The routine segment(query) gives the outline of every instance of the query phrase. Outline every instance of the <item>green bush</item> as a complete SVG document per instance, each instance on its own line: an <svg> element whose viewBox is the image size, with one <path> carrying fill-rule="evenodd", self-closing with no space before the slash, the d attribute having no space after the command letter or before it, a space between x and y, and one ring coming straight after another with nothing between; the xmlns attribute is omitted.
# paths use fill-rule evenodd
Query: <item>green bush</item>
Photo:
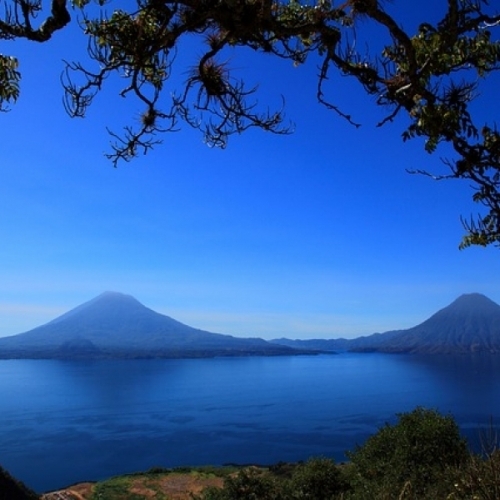
<svg viewBox="0 0 500 500"><path fill-rule="evenodd" d="M130 491L131 485L131 476L118 476L96 484L92 494L91 500L144 500L144 497Z"/></svg>
<svg viewBox="0 0 500 500"><path fill-rule="evenodd" d="M437 411L417 408L413 412L398 414L398 422L394 425L386 425L368 439L364 445L347 454L351 461L351 484L355 490L352 498L360 499L437 498L446 491L450 492L450 484L458 467L465 465L469 457L465 441L460 435L458 427L452 417L440 415Z"/></svg>
<svg viewBox="0 0 500 500"><path fill-rule="evenodd" d="M225 478L223 488L208 488L196 499L201 500L287 500L281 482L272 477L269 473L253 469L243 469L235 476L229 476Z"/></svg>
<svg viewBox="0 0 500 500"><path fill-rule="evenodd" d="M338 467L332 460L325 458L312 458L307 462L298 466L293 473L291 483L291 495L293 499L330 500L334 498L347 489L347 485Z"/></svg>

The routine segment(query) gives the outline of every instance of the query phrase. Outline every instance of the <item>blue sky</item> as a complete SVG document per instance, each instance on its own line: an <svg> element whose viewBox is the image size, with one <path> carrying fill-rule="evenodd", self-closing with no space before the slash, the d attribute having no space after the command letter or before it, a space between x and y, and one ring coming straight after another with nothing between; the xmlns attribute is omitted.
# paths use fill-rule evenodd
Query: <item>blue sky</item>
<svg viewBox="0 0 500 500"><path fill-rule="evenodd" d="M112 94L117 82L110 82L110 90L97 97L85 120L71 120L64 112L59 78L64 60L73 60L85 55L85 42L70 28L45 45L4 42L4 52L19 56L23 74L21 98L9 113L0 115L3 145L0 163L0 336L16 334L37 326L109 289L130 294L149 307L198 328L241 336L308 338L348 337L413 326L463 293L480 292L500 303L500 253L496 248L457 250L463 231L459 217L478 213L466 181L438 182L405 172L413 167L443 172L439 155L427 156L418 140L404 145L400 139L404 121L378 128L374 126L383 115L353 82L335 76L328 84L336 103L364 124L358 130L315 102L316 70L314 61L296 69L291 63L241 51L230 56L229 63L251 82L259 84L262 104L280 104L281 94L285 95L287 116L296 124L291 136L276 136L256 131L232 138L226 150L208 149L199 133L184 126L180 132L163 136L163 144L149 154L115 169L102 154L110 149L106 126L118 131L143 111L139 104ZM488 103L498 81L486 84L476 112L488 118ZM197 51L187 43L178 63L194 64ZM184 79L186 67L180 66L177 73ZM408 11L404 18L414 22Z"/></svg>

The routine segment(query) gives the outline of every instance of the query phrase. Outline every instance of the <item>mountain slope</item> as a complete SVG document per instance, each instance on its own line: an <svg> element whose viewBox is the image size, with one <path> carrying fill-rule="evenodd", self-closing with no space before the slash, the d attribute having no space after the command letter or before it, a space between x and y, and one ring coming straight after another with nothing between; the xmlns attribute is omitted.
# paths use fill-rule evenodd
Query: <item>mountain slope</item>
<svg viewBox="0 0 500 500"><path fill-rule="evenodd" d="M448 306L440 310L422 323L410 329L393 331L366 336L353 339L326 339L304 340L276 339L271 342L291 347L327 351L381 352L396 353L419 353L423 354L489 352L496 353L500 352L500 306L482 294L472 293L461 296Z"/></svg>
<svg viewBox="0 0 500 500"><path fill-rule="evenodd" d="M390 332L390 337L384 334L376 338L370 337L364 338L362 342L354 340L350 348L351 350L362 351L368 350L384 352L433 353L500 352L500 306L483 295L475 293L461 296L448 306L440 310L422 323L410 329L394 332Z"/></svg>
<svg viewBox="0 0 500 500"><path fill-rule="evenodd" d="M208 332L190 327L146 307L131 296L113 292L105 292L97 297L71 310L46 324L24 333L0 339L0 357L82 358L116 357L199 357L219 355L266 355L293 354L297 352L288 347L274 345L258 338L241 338Z"/></svg>

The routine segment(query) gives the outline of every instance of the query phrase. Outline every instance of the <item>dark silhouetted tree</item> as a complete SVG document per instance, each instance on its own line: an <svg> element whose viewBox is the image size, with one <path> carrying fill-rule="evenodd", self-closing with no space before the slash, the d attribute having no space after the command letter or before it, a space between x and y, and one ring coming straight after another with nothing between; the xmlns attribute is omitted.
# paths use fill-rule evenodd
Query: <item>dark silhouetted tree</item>
<svg viewBox="0 0 500 500"><path fill-rule="evenodd" d="M459 178L469 180L474 190L473 199L486 209L479 218L464 222L467 231L462 246L500 244L500 134L494 123L482 123L473 117L470 104L477 98L479 82L500 68L500 44L497 37L500 21L497 2L482 0L436 0L446 11L440 20L424 22L413 32L406 32L382 0L233 0L137 0L135 5L126 10L120 7L108 14L113 2L82 0L74 0L73 5L81 10L81 25L89 40L88 53L93 63L69 63L63 76L67 112L74 117L83 117L95 95L104 89L109 74L119 74L125 82L120 95L136 97L143 104L143 112L137 124L126 128L121 134L111 133L114 139L109 157L115 165L121 160L129 160L141 152L146 152L156 144L160 133L177 130L180 120L201 130L208 145L224 147L231 135L254 127L281 134L290 132L281 110L259 109L256 89L239 80L223 59L227 51L243 47L301 64L311 55L320 58L317 100L356 126L358 122L328 97L326 83L332 70L357 80L378 105L388 110L380 126L403 114L409 121L402 140L423 137L426 151L433 153L441 142L451 145L453 157L445 160L449 172L434 178ZM44 43L70 22L67 0L51 0L50 10L43 0L4 0L4 15L0 22L0 39L22 38ZM180 40L188 36L197 37L203 47L184 84L174 92L165 85L174 73L175 54L182 49ZM0 55L0 107L4 110L18 98L20 75L15 57ZM356 43L364 37L368 44ZM434 175L423 169L417 172Z"/></svg>

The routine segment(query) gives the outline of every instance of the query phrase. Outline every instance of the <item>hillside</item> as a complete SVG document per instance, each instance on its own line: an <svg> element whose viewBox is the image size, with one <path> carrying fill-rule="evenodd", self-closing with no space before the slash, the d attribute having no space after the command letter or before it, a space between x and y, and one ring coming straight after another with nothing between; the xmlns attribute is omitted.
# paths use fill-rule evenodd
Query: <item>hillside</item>
<svg viewBox="0 0 500 500"><path fill-rule="evenodd" d="M485 296L477 293L461 296L448 306L440 310L422 323L412 328L382 335L376 338L368 337L359 342L354 342L350 349L357 351L370 351L404 353L436 354L485 352L494 353L500 352L500 306Z"/></svg>
<svg viewBox="0 0 500 500"><path fill-rule="evenodd" d="M500 306L482 294L473 293L462 295L446 307L440 310L422 323L409 329L386 332L352 339L326 339L304 340L276 339L271 342L291 347L329 351L377 352L398 353L443 354L485 352L496 353L500 352Z"/></svg>
<svg viewBox="0 0 500 500"><path fill-rule="evenodd" d="M46 324L24 333L0 339L0 358L59 358L70 359L77 358L94 359L116 357L132 358L143 357L196 357L297 354L297 351L289 347L276 345L257 338L241 338L208 332L188 326L169 317L156 312L146 307L133 297L115 292L105 292L97 297L69 311Z"/></svg>

